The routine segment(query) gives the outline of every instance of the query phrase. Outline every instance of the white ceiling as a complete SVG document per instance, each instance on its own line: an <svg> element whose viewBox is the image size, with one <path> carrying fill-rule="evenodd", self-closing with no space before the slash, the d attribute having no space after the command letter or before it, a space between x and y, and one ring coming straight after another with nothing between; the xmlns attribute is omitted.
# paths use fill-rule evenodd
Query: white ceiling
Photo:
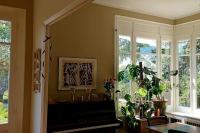
<svg viewBox="0 0 200 133"><path fill-rule="evenodd" d="M200 0L95 0L94 3L95 3L107 6L123 9L145 14L157 16L171 19L175 19L182 18L188 16L194 15L195 14L200 13Z"/></svg>

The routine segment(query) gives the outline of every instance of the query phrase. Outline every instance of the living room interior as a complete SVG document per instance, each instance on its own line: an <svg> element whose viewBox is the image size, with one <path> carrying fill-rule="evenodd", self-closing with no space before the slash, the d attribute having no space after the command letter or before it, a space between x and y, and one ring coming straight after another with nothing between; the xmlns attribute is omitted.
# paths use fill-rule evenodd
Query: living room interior
<svg viewBox="0 0 200 133"><path fill-rule="evenodd" d="M24 95L17 101L15 97L9 101L7 123L4 122L0 128L0 132L33 133L48 133L76 132L80 131L89 133L108 132L117 132L121 133L136 132L144 133L153 131L160 132L166 132L166 130L160 131L151 127L149 116L154 117L167 118L167 122L158 121L162 124L179 122L184 125L176 125L178 131L182 128L187 132L198 132L200 125L200 93L198 80L200 71L199 67L200 23L200 0L183 1L179 0L173 1L164 1L153 0L149 1L141 0L128 0L124 1L116 0L74 0L63 0L58 2L43 0L28 1L22 0L18 3L11 0L7 2L1 1L2 11L6 10L11 12L8 16L17 12L11 9L3 9L4 5L10 8L22 9L17 14L22 18L20 22L26 22L20 31L24 31L21 39L25 44L24 50L20 56L24 56L20 63L24 63L23 73L12 73L24 76L20 77L24 82L20 82L19 87L23 84L23 89L18 92L17 96ZM153 105L153 101L161 101L165 103L166 111ZM98 124L94 126L83 125L93 119L99 120ZM115 122L104 124L100 124L104 117L108 119L114 118ZM9 98L15 94L15 91L9 90ZM132 123L127 124L129 116L131 116ZM24 106L13 107L15 103ZM9 111L16 109L18 113L14 116L15 112ZM19 128L9 125L15 125L17 122ZM71 123L71 127L64 125ZM12 65L12 55L11 57L11 67ZM15 69L10 69L11 73ZM4 20L2 16L0 13L0 17ZM130 113L124 113L125 110ZM74 114L80 114L75 117ZM16 121L10 122L16 118ZM148 108L144 108L147 104Z"/></svg>

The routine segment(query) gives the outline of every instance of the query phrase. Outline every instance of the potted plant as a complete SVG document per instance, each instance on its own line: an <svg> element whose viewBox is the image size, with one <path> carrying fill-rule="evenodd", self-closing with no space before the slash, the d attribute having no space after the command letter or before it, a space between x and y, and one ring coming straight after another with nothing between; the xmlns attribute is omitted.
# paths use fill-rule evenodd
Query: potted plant
<svg viewBox="0 0 200 133"><path fill-rule="evenodd" d="M150 103L151 103L150 100L152 98L152 94L150 90L152 89L154 80L152 80L156 75L156 73L150 69L146 67L143 67L141 62L140 61L139 65L131 64L127 65L127 67L123 70L118 73L118 81L121 82L129 82L130 80L135 82L137 84L136 89L135 97L133 98L128 94L126 94L124 98L126 101L126 106L123 106L121 109L122 114L125 116L125 119L129 128L133 130L134 128L137 124L136 113L139 112L140 119L141 118L147 117L151 116L152 111ZM132 98L132 102L131 100Z"/></svg>
<svg viewBox="0 0 200 133"><path fill-rule="evenodd" d="M155 99L153 100L155 111L155 116L166 115L166 103L169 101L165 99L163 93L164 92L169 91L167 90L171 89L171 82L167 80L163 80L167 78L161 79L156 79L156 77L153 78L154 82L152 83L157 84L149 91L151 91L154 96L155 94ZM176 71L172 71L169 73L164 73L163 76L165 77L176 76L178 74L178 70L174 70Z"/></svg>

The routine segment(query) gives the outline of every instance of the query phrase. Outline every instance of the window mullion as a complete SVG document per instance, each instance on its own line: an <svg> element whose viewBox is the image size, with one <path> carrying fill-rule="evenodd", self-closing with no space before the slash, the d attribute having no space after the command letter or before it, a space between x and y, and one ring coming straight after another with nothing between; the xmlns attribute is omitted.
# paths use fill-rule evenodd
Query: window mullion
<svg viewBox="0 0 200 133"><path fill-rule="evenodd" d="M156 55L157 53L156 57L157 55L157 60L156 65L157 63L157 69L156 67L158 74L157 72L157 76L161 78L162 75L161 70L162 72L161 67L161 63L162 65L161 60L161 40L162 42L161 37L160 35L158 39L157 37L157 51Z"/></svg>
<svg viewBox="0 0 200 133"><path fill-rule="evenodd" d="M191 112L194 112L196 100L195 102L195 95L196 91L195 87L196 89L195 85L196 87L195 82L196 78L195 74L196 76L195 71L196 73L195 69L196 71L196 62L195 58L196 60L195 52L196 54L195 45L194 41L195 42L193 37L191 37L190 48L191 49L190 56L190 61L191 59L190 64L190 75L191 73L190 78L190 96L191 108Z"/></svg>

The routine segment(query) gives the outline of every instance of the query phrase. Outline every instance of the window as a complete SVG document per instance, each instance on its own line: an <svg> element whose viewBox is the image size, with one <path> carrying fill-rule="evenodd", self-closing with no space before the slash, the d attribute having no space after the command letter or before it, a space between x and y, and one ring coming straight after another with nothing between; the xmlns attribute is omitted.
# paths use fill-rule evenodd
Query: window
<svg viewBox="0 0 200 133"><path fill-rule="evenodd" d="M11 22L7 21L0 20L0 124L7 123L8 121L8 105L9 83L10 65L10 52L11 34Z"/></svg>
<svg viewBox="0 0 200 133"><path fill-rule="evenodd" d="M130 36L120 35L119 34L118 50L118 63L119 63L118 67L118 71L119 71L123 70L126 66L132 62L131 59L131 38ZM123 99L124 95L128 93L129 95L131 92L131 84L132 83L124 81L126 82L120 82L118 85L118 89L120 90L119 97L119 102L118 104L119 108L118 108L120 111L121 106L126 103L125 102Z"/></svg>
<svg viewBox="0 0 200 133"><path fill-rule="evenodd" d="M170 83L172 87L169 91L164 94L165 99L168 99L168 107L167 111L176 111L180 112L193 114L200 113L200 21L193 22L181 25L171 26L158 23L153 23L148 21L132 19L118 16L117 17L116 21L118 33L127 33L128 35L130 44L126 60L122 61L117 64L118 70L119 70L129 63L133 62L137 64L143 61L143 65L151 68L156 71L158 76ZM132 86L131 88L132 83L121 83L120 88L123 92L120 95L121 99L126 92L122 88L129 88L130 93ZM174 77L168 74L173 70L178 70L178 75ZM118 58L122 58L120 51L118 49ZM118 44L118 48L121 49L121 45ZM122 36L118 36L118 39L122 38ZM135 94L132 91L131 94ZM125 53L122 54L125 55Z"/></svg>
<svg viewBox="0 0 200 133"><path fill-rule="evenodd" d="M171 83L171 78L169 74L172 69L171 70L172 58L172 50L171 41L167 40L163 40L161 43L161 75L162 79L164 79L167 83L168 81L170 85ZM171 105L172 101L171 102L172 98L172 90L168 90L168 91L164 93L164 97L168 100L168 105Z"/></svg>
<svg viewBox="0 0 200 133"><path fill-rule="evenodd" d="M153 70L156 71L156 52L157 54L156 49L157 49L156 46L156 40L154 39L149 39L137 37L136 40L137 57L136 64L139 64L139 62L143 62L143 65L146 66L147 66Z"/></svg>
<svg viewBox="0 0 200 133"><path fill-rule="evenodd" d="M190 41L188 40L180 40L182 41L178 41L177 46L178 44L178 62L179 78L179 84L178 82L179 88L179 92L178 105L181 106L186 107L190 107L190 75Z"/></svg>
<svg viewBox="0 0 200 133"><path fill-rule="evenodd" d="M200 38L199 38L197 39L196 40L196 81L197 84L196 87L197 85L196 89L197 87L196 93L197 91L196 95L197 101L197 108L200 109Z"/></svg>

